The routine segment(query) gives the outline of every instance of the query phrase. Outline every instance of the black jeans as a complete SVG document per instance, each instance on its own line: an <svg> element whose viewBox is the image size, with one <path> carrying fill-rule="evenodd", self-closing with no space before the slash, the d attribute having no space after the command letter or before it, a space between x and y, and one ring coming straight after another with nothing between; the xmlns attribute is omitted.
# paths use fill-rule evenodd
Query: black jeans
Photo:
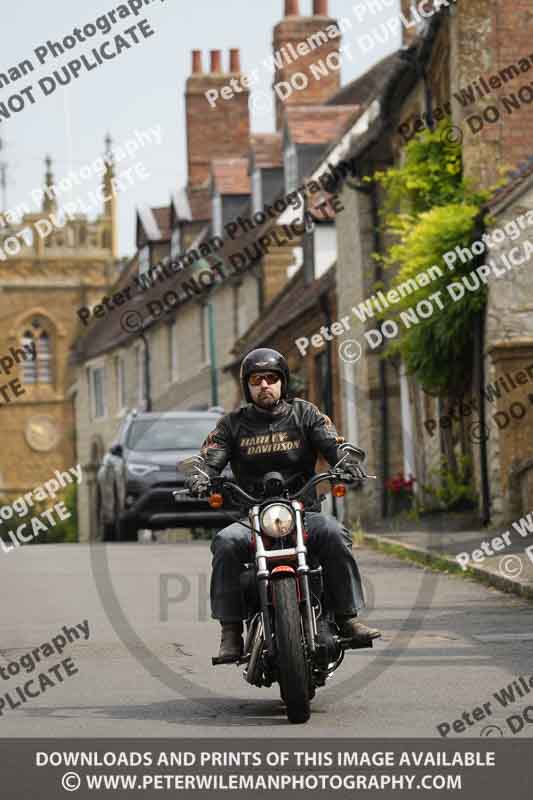
<svg viewBox="0 0 533 800"><path fill-rule="evenodd" d="M305 527L309 535L306 546L309 554L315 556L323 568L325 591L328 607L337 614L354 616L364 605L364 594L359 570L352 553L352 543L350 533L335 519L317 512L305 512ZM242 603L239 578L244 564L253 561L253 554L250 548L251 530L236 522L218 532L212 540L211 549L213 555L210 593L212 617L225 622L235 622L244 618L245 614Z"/></svg>

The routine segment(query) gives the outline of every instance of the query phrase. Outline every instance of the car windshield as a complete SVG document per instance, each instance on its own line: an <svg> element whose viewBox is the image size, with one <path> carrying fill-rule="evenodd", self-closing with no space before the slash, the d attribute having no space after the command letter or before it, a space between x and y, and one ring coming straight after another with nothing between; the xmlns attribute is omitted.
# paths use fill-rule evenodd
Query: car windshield
<svg viewBox="0 0 533 800"><path fill-rule="evenodd" d="M164 451L199 450L208 433L216 427L216 420L212 418L185 418L181 419L171 418L162 419L138 420L132 423L127 436L126 445L129 449L137 451Z"/></svg>

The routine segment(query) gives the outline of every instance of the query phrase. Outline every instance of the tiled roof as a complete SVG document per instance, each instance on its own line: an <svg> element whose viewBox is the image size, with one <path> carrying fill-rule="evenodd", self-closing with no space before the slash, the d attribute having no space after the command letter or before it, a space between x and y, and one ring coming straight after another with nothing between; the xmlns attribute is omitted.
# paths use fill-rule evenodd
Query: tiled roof
<svg viewBox="0 0 533 800"><path fill-rule="evenodd" d="M221 195L245 195L250 193L250 179L248 175L248 160L244 158L236 158L234 159L216 159L211 161L211 171L212 181L215 188Z"/></svg>
<svg viewBox="0 0 533 800"><path fill-rule="evenodd" d="M171 239L171 210L170 206L164 206L162 207L156 207L151 209L157 223L160 233L160 239L166 241Z"/></svg>
<svg viewBox="0 0 533 800"><path fill-rule="evenodd" d="M495 191L487 204L487 208L491 208L500 203L503 199L512 194L523 184L529 180L533 175L533 155L530 155L527 159L519 164L517 168L507 173L508 180L506 184Z"/></svg>
<svg viewBox="0 0 533 800"><path fill-rule="evenodd" d="M171 206L174 216L174 221L190 222L192 216L186 188L183 188L172 194L172 202Z"/></svg>
<svg viewBox="0 0 533 800"><path fill-rule="evenodd" d="M249 330L236 344L232 352L236 360L242 357L251 349L264 345L277 333L281 330L295 324L299 316L318 305L320 297L335 287L336 283L336 270L333 266L322 276L306 286L304 282L304 271L301 267L280 293L276 296Z"/></svg>
<svg viewBox="0 0 533 800"><path fill-rule="evenodd" d="M366 106L376 97L387 80L395 71L397 67L397 63L400 59L399 51L397 51L384 58L362 75L341 88L338 92L326 101L326 106L343 106L352 104Z"/></svg>
<svg viewBox="0 0 533 800"><path fill-rule="evenodd" d="M260 134L252 135L250 139L251 150L254 152L255 163L257 167L268 168L278 167L282 166L283 161L282 154L282 137L279 132L274 134Z"/></svg>
<svg viewBox="0 0 533 800"><path fill-rule="evenodd" d="M137 209L137 232L138 230L137 246L143 240L149 242L159 241L161 238L159 227L153 209L147 205L143 205Z"/></svg>
<svg viewBox="0 0 533 800"><path fill-rule="evenodd" d="M296 144L319 144L324 145L338 138L344 131L350 121L361 108L357 105L349 105L345 106L289 106L285 108L286 124L288 128L292 142Z"/></svg>

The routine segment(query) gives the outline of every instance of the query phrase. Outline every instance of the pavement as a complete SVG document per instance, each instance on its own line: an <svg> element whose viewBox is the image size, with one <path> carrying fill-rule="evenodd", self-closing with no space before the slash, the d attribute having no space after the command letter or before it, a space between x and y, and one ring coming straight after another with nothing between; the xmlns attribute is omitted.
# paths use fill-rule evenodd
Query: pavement
<svg viewBox="0 0 533 800"><path fill-rule="evenodd" d="M468 578L472 578L503 591L515 594L529 601L533 601L533 532L525 533L511 525L501 529L485 529L451 532L444 530L405 530L377 532L363 532L358 539L368 546L386 553L415 561L444 572L461 574Z"/></svg>
<svg viewBox="0 0 533 800"><path fill-rule="evenodd" d="M4 611L0 619L0 663L5 676L0 679L0 699L5 699L0 720L0 737L206 737L289 737L301 740L307 737L437 737L467 711L466 721L451 729L447 738L490 736L496 725L502 736L532 736L533 722L523 716L533 694L518 695L505 706L495 696L521 676L530 676L533 651L533 607L524 599L452 574L445 574L356 544L354 551L362 576L368 605L361 619L384 633L370 650L350 651L329 683L317 692L307 725L289 725L276 687L258 689L245 683L241 668L232 666L211 667L211 657L218 649L219 625L209 617L210 551L206 540L180 543L36 545L22 547L0 558L0 574ZM27 655L60 635L63 629L88 622L89 633L65 644L61 656L54 652L33 668ZM491 701L491 716L475 719L469 712ZM31 696L23 700L16 690L32 679ZM39 691L38 672L49 676ZM56 665L71 658L59 672Z"/></svg>

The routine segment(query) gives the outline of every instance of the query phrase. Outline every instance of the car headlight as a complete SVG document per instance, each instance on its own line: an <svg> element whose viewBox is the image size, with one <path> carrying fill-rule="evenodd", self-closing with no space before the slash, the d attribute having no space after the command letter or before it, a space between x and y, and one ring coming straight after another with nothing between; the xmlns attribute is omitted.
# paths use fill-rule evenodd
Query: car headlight
<svg viewBox="0 0 533 800"><path fill-rule="evenodd" d="M295 521L293 513L287 506L280 504L273 504L266 507L262 512L260 516L260 526L262 531L268 536L272 538L281 538L286 536L293 532L295 525Z"/></svg>
<svg viewBox="0 0 533 800"><path fill-rule="evenodd" d="M159 470L159 466L150 464L128 463L127 468L128 472L137 477L143 477L151 473Z"/></svg>

